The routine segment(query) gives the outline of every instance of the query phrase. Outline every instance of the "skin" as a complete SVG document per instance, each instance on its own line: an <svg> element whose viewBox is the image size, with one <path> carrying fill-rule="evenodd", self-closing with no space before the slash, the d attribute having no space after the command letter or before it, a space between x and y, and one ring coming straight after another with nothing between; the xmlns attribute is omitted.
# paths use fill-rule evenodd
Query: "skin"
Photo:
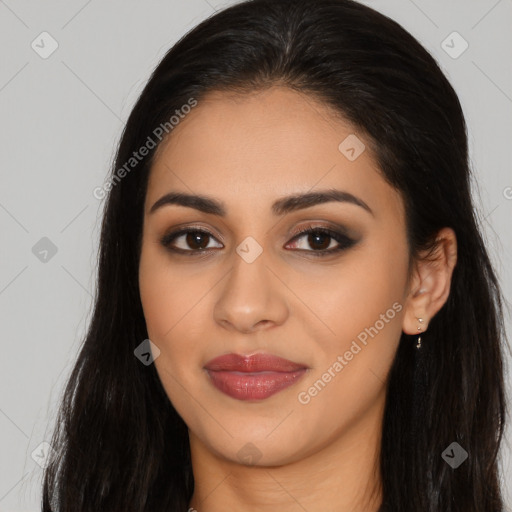
<svg viewBox="0 0 512 512"><path fill-rule="evenodd" d="M438 233L439 246L433 261L415 260L408 280L409 250L406 239L404 206L400 194L383 180L369 146L352 162L337 148L346 137L354 132L363 143L365 137L322 104L304 95L279 86L241 97L216 92L208 94L176 128L159 151L152 167L146 196L139 285L149 338L161 351L154 364L168 397L189 428L195 490L189 506L201 512L234 511L376 511L382 499L378 463L385 398L385 384L402 333L417 334L420 325L423 331L448 298L456 251L455 233L447 227ZM231 352L248 355L264 351L309 366L306 375L292 386L264 400L249 402L233 399L214 388L202 366L214 357ZM328 202L276 217L271 210L272 203L280 197L331 188L347 191L363 200L374 213L347 202ZM307 404L298 400L347 351L360 334L383 317L395 305L394 313L353 357ZM150 213L151 205L170 191L206 195L225 204L225 218L179 205L168 204ZM308 240L307 234L294 239L295 229L310 226L337 229L336 224L344 226L357 243L332 255L317 257L311 252L340 245L334 238ZM160 238L175 229L190 226L211 232L192 246L183 235L171 244L186 251L206 246L212 252L196 256L174 254L160 243ZM262 253L250 264L235 249L250 235L261 247ZM242 461L239 451L249 450L247 443L255 445L258 457Z"/></svg>

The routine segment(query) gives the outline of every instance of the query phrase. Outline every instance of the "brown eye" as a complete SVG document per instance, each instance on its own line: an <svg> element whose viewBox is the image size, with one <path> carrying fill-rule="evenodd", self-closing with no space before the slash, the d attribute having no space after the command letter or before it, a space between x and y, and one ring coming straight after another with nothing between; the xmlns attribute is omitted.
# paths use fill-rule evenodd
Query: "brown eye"
<svg viewBox="0 0 512 512"><path fill-rule="evenodd" d="M305 240L304 246L311 247L313 250L303 248L299 248L299 250L311 253L315 256L325 256L348 248L354 245L356 241L341 233L324 228L320 228L308 227L295 235L292 241L304 238ZM297 248L297 242L294 248Z"/></svg>
<svg viewBox="0 0 512 512"><path fill-rule="evenodd" d="M309 233L307 239L311 247L322 250L328 249L332 241L332 237L325 233L317 233L313 234Z"/></svg>
<svg viewBox="0 0 512 512"><path fill-rule="evenodd" d="M292 249L297 249L303 252L307 252L315 256L327 256L348 248L354 245L356 241L341 233L324 228L318 228L310 227L300 231L295 235L292 241L295 245ZM212 234L205 230L197 229L181 229L181 230L164 235L161 240L162 245L172 252L192 256L208 253L213 249L209 245L211 241L216 239ZM305 239L305 247L297 247L298 243L293 241ZM213 248L223 248L221 244Z"/></svg>
<svg viewBox="0 0 512 512"><path fill-rule="evenodd" d="M190 232L185 235L185 243L193 249L205 249L208 244L208 239L209 235L202 232Z"/></svg>
<svg viewBox="0 0 512 512"><path fill-rule="evenodd" d="M207 252L210 239L214 239L213 235L206 231L194 229L182 229L182 230L165 235L161 240L162 245L172 251L192 254L202 252ZM183 240L176 244L180 239ZM176 245L182 245L180 247Z"/></svg>

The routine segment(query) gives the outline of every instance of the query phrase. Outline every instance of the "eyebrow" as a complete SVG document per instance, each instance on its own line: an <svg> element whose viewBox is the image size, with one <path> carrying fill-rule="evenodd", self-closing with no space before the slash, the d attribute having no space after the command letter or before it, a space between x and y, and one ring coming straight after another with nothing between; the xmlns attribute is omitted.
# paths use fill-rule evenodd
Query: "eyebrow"
<svg viewBox="0 0 512 512"><path fill-rule="evenodd" d="M337 202L354 204L362 208L372 215L374 214L370 207L361 199L348 192L335 189L329 189L319 191L293 195L281 198L275 201L272 205L272 213L276 216L281 216L296 211L314 206L320 204L331 202ZM195 195L178 192L172 192L163 196L154 203L149 212L151 214L163 206L173 204L196 209L204 213L225 217L227 212L224 204L210 197L202 195Z"/></svg>

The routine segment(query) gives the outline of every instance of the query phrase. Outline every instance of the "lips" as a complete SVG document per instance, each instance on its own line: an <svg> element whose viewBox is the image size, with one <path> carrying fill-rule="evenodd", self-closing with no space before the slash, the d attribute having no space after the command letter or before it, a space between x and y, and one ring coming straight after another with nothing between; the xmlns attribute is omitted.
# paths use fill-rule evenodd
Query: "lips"
<svg viewBox="0 0 512 512"><path fill-rule="evenodd" d="M204 367L212 383L218 390L231 397L240 400L261 400L267 398L292 385L304 375L308 369L306 365L298 363L269 354L260 353L249 356L230 354L220 356L209 361Z"/></svg>
<svg viewBox="0 0 512 512"><path fill-rule="evenodd" d="M214 371L261 372L265 371L280 372L291 372L306 368L308 366L297 363L270 354L260 353L249 356L238 355L233 353L217 357L208 362L205 366L206 369Z"/></svg>

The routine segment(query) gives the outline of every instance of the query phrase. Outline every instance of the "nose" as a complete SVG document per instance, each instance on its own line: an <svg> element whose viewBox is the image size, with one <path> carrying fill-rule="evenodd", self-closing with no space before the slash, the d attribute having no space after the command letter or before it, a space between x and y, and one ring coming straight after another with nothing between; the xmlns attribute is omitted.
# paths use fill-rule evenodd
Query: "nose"
<svg viewBox="0 0 512 512"><path fill-rule="evenodd" d="M237 255L234 256L234 263L232 269L228 273L214 308L214 320L225 328L247 334L253 332L282 324L288 316L289 312L286 296L286 287L278 278L275 271L268 266L263 252L252 264L245 261Z"/></svg>

